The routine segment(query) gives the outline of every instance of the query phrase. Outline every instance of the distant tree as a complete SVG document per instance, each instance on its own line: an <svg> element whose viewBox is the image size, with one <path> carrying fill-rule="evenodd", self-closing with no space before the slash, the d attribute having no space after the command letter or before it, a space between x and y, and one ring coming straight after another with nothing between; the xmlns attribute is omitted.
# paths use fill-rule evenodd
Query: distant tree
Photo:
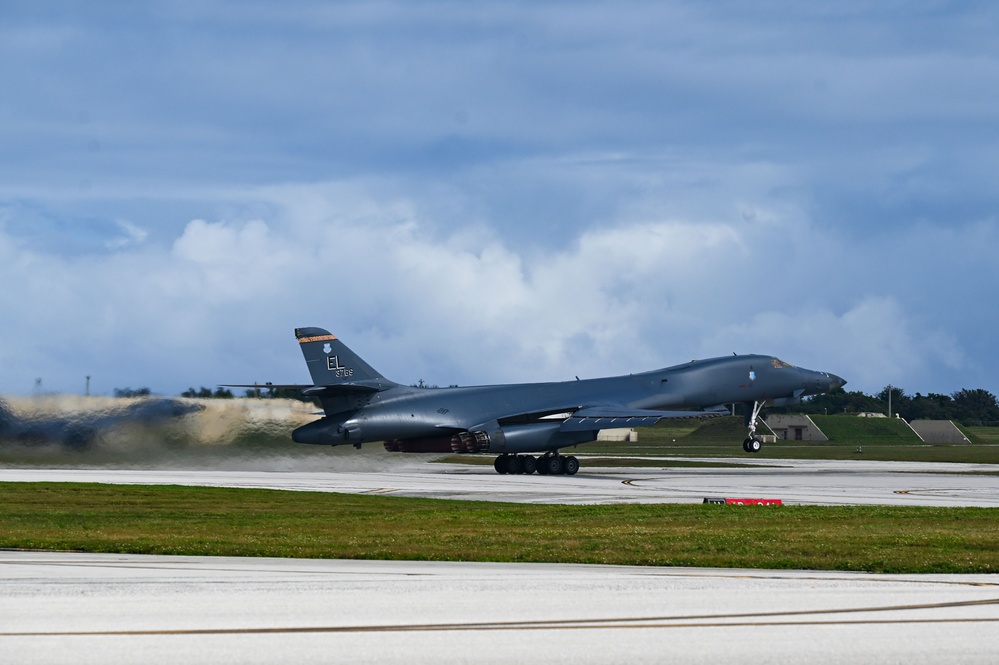
<svg viewBox="0 0 999 665"><path fill-rule="evenodd" d="M144 387L134 390L129 387L121 389L116 387L113 391L113 395L118 398L125 398L144 397L148 396L152 393L148 387Z"/></svg>
<svg viewBox="0 0 999 665"><path fill-rule="evenodd" d="M927 419L932 420L950 420L954 418L954 408L953 401L949 395L930 393L924 396L917 392L911 401L908 412L908 419L913 420Z"/></svg>
<svg viewBox="0 0 999 665"><path fill-rule="evenodd" d="M229 388L219 387L214 391L201 385L200 389L196 390L192 387L180 394L182 397L195 398L233 399L234 395Z"/></svg>
<svg viewBox="0 0 999 665"><path fill-rule="evenodd" d="M999 404L994 394L982 389L963 389L952 394L954 411L954 418L963 424L972 426L978 425L999 423Z"/></svg>
<svg viewBox="0 0 999 665"><path fill-rule="evenodd" d="M798 413L835 415L836 414L880 411L884 409L880 402L875 398L858 391L845 392L841 387L827 394L818 395L804 399L801 404L779 409L770 409L775 413Z"/></svg>
<svg viewBox="0 0 999 665"><path fill-rule="evenodd" d="M858 391L846 392L841 388L828 393L805 398L800 404L787 407L769 407L767 413L842 414L854 414L862 412L887 413L889 389L891 393L891 410L907 420L926 419L955 420L966 425L999 425L999 400L990 392L980 389L958 391L951 396L933 393L925 395L917 393L910 398L903 389L893 386L887 386L876 395L870 396Z"/></svg>

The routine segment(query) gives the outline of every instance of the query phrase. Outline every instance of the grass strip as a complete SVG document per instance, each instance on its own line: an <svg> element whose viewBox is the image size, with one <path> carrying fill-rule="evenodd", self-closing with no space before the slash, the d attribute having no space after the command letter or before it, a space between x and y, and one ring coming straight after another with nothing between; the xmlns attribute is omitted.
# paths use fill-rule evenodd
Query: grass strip
<svg viewBox="0 0 999 665"><path fill-rule="evenodd" d="M982 508L785 506L777 508L663 504L582 506L514 504L267 490L165 486L137 486L61 483L0 483L0 548L163 554L421 560L552 562L649 565L842 570L902 573L999 573L999 510Z"/></svg>

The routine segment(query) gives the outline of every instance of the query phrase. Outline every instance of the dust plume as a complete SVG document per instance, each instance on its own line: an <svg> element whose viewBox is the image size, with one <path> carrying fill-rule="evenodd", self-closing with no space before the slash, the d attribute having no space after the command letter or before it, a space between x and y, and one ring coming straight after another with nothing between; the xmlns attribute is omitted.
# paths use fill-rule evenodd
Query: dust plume
<svg viewBox="0 0 999 665"><path fill-rule="evenodd" d="M73 396L47 396L34 398L6 398L0 401L0 465L11 467L47 466L52 467L147 468L282 471L381 471L387 468L400 469L421 465L439 456L387 454L379 443L367 444L360 449L298 444L291 440L292 430L319 417L313 405L295 400L273 399L108 398Z"/></svg>

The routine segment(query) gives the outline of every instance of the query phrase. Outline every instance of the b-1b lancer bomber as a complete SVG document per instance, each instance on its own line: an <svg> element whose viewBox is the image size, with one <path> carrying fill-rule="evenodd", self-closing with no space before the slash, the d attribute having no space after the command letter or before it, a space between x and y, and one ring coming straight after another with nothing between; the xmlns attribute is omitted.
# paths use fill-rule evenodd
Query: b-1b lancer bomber
<svg viewBox="0 0 999 665"><path fill-rule="evenodd" d="M700 360L639 374L562 382L425 389L398 384L385 378L327 330L311 327L294 331L315 385L298 387L304 395L318 397L326 416L293 431L293 441L310 444L357 446L381 440L387 450L401 452L495 454L495 470L500 473L576 474L580 465L576 457L559 454L561 449L596 440L600 429L650 426L665 418L701 418L725 413L724 404L746 403L748 433L743 445L745 452L758 452L762 445L755 432L761 408L768 404L780 406L795 404L803 397L829 392L847 383L834 374L795 367L774 357L762 355L737 355Z"/></svg>

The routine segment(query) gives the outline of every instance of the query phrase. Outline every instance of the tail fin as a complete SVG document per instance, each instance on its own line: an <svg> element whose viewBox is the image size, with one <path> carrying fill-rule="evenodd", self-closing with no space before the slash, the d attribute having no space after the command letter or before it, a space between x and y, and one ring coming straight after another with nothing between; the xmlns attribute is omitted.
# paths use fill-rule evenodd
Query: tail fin
<svg viewBox="0 0 999 665"><path fill-rule="evenodd" d="M394 385L365 362L332 334L320 327L296 328L295 335L299 342L313 381L316 387L340 387L365 391L380 390Z"/></svg>

